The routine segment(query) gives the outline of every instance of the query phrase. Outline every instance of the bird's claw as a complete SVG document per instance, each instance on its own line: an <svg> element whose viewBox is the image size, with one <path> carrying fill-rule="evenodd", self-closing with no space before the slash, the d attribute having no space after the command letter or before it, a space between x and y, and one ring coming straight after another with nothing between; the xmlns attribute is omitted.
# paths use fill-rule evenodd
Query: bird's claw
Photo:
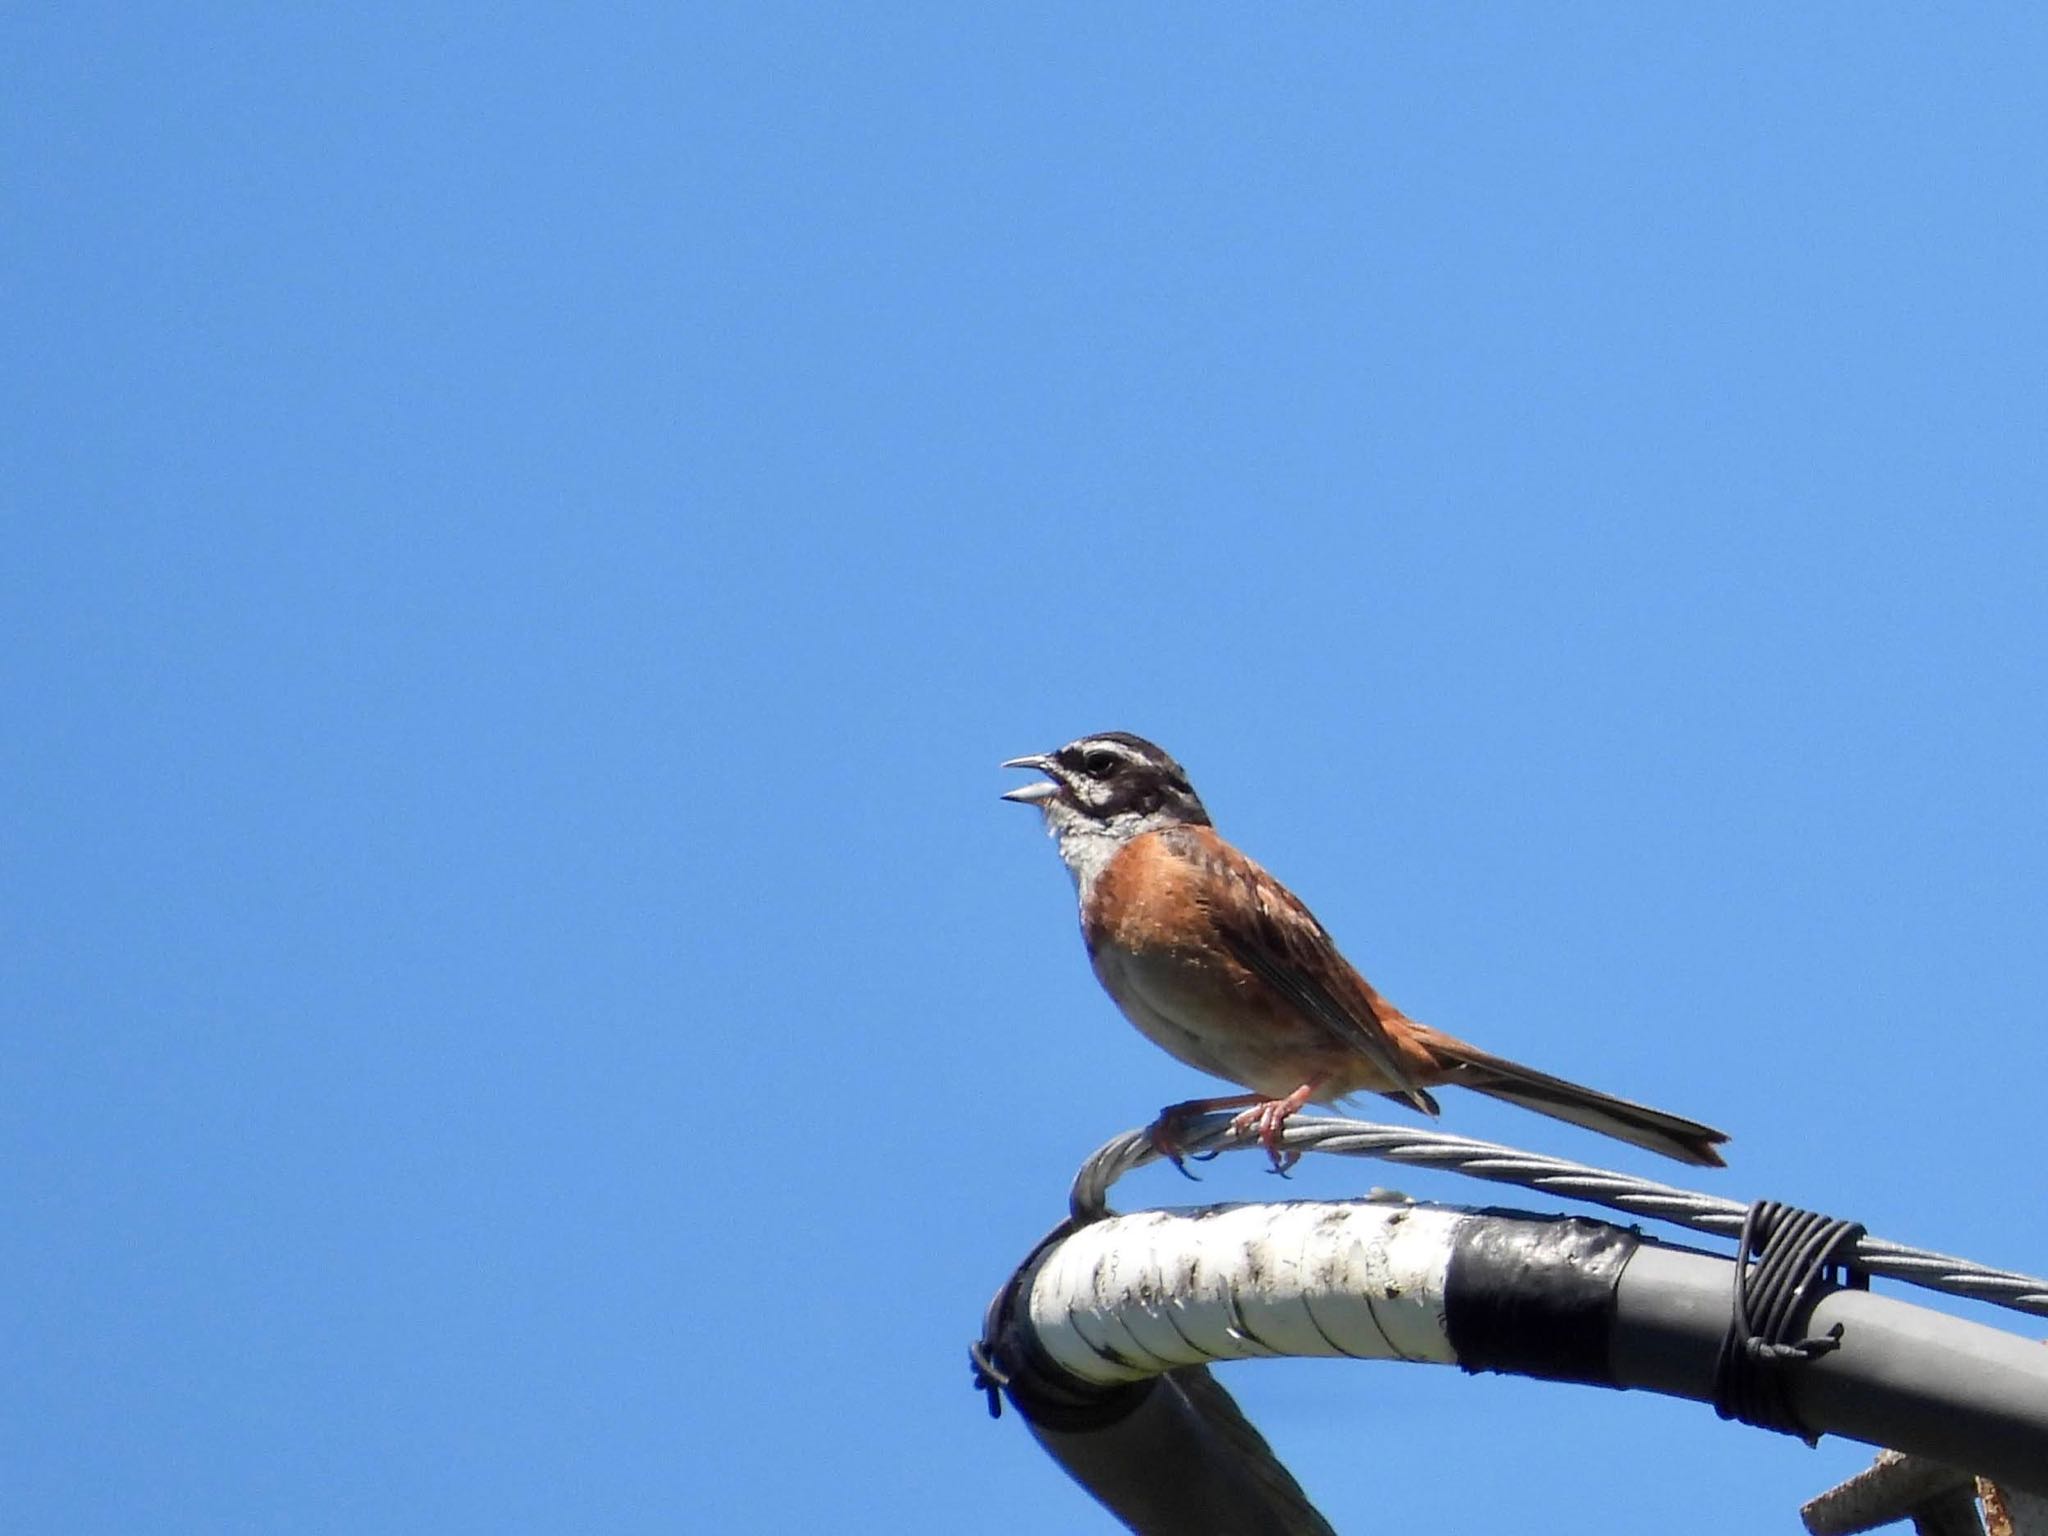
<svg viewBox="0 0 2048 1536"><path fill-rule="evenodd" d="M1218 1157L1220 1149L1212 1148L1198 1152L1185 1151L1180 1137L1182 1126L1174 1116L1168 1114L1155 1121L1148 1131L1148 1139L1156 1152L1171 1163L1182 1176L1192 1182L1201 1182L1200 1177L1186 1166L1189 1161L1206 1162Z"/></svg>
<svg viewBox="0 0 2048 1536"><path fill-rule="evenodd" d="M1256 1139L1268 1155L1270 1166L1268 1171L1284 1178L1290 1176L1289 1171L1301 1158L1300 1152L1283 1149L1280 1140L1288 1120L1300 1105L1299 1098L1291 1098L1262 1102L1238 1115L1232 1122L1232 1129L1241 1139Z"/></svg>

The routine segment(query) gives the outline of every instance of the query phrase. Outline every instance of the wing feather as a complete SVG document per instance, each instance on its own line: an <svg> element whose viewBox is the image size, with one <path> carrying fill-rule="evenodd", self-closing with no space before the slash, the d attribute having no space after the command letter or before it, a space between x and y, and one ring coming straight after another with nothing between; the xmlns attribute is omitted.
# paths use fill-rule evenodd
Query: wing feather
<svg viewBox="0 0 2048 1536"><path fill-rule="evenodd" d="M1437 1114L1436 1102L1416 1083L1392 1040L1381 1010L1387 1007L1344 960L1327 932L1298 898L1246 857L1218 839L1199 839L1199 855L1232 887L1233 901L1218 904L1216 927L1233 956L1339 1044L1369 1060L1398 1089L1395 1095L1427 1114ZM1342 978L1337 985L1325 978Z"/></svg>

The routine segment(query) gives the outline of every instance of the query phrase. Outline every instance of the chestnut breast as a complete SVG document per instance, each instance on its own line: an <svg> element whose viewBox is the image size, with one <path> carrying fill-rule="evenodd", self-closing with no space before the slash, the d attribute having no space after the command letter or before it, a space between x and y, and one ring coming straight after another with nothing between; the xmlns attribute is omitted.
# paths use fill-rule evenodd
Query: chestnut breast
<svg viewBox="0 0 2048 1536"><path fill-rule="evenodd" d="M1319 1076L1327 1086L1316 1097L1325 1103L1347 1093L1391 1087L1377 1067L1285 999L1237 959L1221 925L1230 924L1236 937L1270 926L1274 914L1256 909L1284 906L1280 915L1309 949L1326 951L1339 989L1365 988L1300 904L1265 872L1206 827L1176 826L1133 837L1094 877L1082 900L1083 935L1098 977L1127 1017L1156 1044L1190 1065L1276 1098Z"/></svg>

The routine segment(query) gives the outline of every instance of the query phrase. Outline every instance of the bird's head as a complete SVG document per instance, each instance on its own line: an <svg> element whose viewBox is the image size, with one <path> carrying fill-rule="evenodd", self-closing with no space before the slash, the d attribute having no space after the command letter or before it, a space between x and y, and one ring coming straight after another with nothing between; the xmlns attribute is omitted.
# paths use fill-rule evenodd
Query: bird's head
<svg viewBox="0 0 2048 1536"><path fill-rule="evenodd" d="M1016 758L1001 766L1038 770L1046 778L1007 792L1004 799L1041 808L1050 832L1061 840L1063 856L1068 854L1071 838L1107 839L1117 842L1169 825L1210 825L1209 816L1179 763L1156 744L1126 732L1105 732L1079 738L1050 753Z"/></svg>

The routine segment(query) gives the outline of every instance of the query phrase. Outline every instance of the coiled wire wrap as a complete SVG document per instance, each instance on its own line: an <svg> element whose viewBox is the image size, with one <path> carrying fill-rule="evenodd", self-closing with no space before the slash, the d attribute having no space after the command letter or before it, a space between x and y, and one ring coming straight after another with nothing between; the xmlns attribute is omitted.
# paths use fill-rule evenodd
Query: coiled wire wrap
<svg viewBox="0 0 2048 1536"><path fill-rule="evenodd" d="M1808 1314L1809 1304L1865 1233L1861 1225L1765 1199L1750 1206L1739 1238L1730 1323L1717 1360L1713 1400L1718 1416L1798 1437L1815 1446L1820 1437L1797 1418L1789 1388L1789 1371L1839 1347L1844 1331L1839 1321L1825 1336L1797 1338L1792 1336ZM1867 1277L1851 1268L1850 1282L1867 1290Z"/></svg>

